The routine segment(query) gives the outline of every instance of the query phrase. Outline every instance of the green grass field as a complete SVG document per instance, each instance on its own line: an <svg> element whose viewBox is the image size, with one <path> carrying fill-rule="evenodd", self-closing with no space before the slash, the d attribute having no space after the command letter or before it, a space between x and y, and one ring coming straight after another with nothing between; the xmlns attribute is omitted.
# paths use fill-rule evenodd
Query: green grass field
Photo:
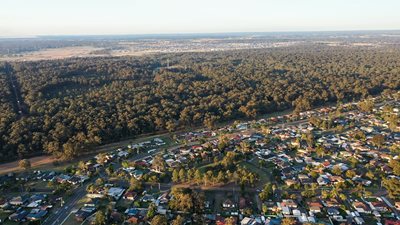
<svg viewBox="0 0 400 225"><path fill-rule="evenodd" d="M204 165L198 166L200 167L196 168L200 170L200 172L204 173L210 168L218 164L219 162L215 163L211 163Z"/></svg>
<svg viewBox="0 0 400 225"><path fill-rule="evenodd" d="M261 169L261 168L254 165L250 163L246 162L241 162L240 165L244 167L254 173L258 174L260 181L261 184L268 183L266 182L271 182L271 176L272 170L266 169Z"/></svg>
<svg viewBox="0 0 400 225"><path fill-rule="evenodd" d="M121 198L117 203L116 206L116 208L122 207L123 208L129 208L133 203L133 201Z"/></svg>
<svg viewBox="0 0 400 225"><path fill-rule="evenodd" d="M46 191L50 193L51 191L52 193L53 188L51 188L48 186L48 182L44 181L36 181L30 185L30 187L35 189L38 190Z"/></svg>

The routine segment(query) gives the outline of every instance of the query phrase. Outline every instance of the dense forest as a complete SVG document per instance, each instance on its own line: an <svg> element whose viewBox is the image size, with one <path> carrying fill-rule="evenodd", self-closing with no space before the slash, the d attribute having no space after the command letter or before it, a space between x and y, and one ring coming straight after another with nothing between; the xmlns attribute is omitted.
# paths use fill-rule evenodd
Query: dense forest
<svg viewBox="0 0 400 225"><path fill-rule="evenodd" d="M157 131L173 131L185 126L204 125L211 127L215 122L226 121L242 118L253 118L258 115L292 108L299 112L329 102L344 102L362 98L380 93L385 90L398 90L400 86L400 49L396 48L331 47L315 45L281 48L204 53L187 53L134 57L104 58L83 58L49 61L0 63L0 100L1 106L0 135L0 159L15 159L42 153L48 153L67 158L73 158L81 152L102 144L145 133ZM19 114L14 94L20 95L26 110ZM15 94L9 79L15 79L18 90Z"/></svg>

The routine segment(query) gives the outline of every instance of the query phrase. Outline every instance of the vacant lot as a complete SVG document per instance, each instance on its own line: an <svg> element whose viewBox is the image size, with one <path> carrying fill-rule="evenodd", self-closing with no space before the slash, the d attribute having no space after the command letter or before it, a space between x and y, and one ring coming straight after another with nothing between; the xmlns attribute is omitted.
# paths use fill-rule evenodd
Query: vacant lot
<svg viewBox="0 0 400 225"><path fill-rule="evenodd" d="M50 156L37 156L39 157L34 157L29 159L33 168L35 168L46 165L52 164L56 159ZM21 170L18 165L18 161L8 163L0 164L0 174L5 174L11 172L17 172L21 171Z"/></svg>
<svg viewBox="0 0 400 225"><path fill-rule="evenodd" d="M103 56L101 55L97 55L91 54L93 51L102 50L102 48L97 48L89 46L80 46L78 47L68 47L62 48L46 49L20 54L16 56L6 56L0 57L0 61L29 61L48 60L61 59L65 58L78 57Z"/></svg>

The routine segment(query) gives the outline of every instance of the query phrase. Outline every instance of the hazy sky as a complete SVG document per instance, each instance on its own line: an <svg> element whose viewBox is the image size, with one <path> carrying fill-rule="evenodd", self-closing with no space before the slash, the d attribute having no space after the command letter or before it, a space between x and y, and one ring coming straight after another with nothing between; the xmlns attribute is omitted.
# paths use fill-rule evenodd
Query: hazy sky
<svg viewBox="0 0 400 225"><path fill-rule="evenodd" d="M195 33L238 32L298 31L393 29L400 29L400 0L394 0L195 0L56 0L0 0L0 36L43 35L76 34L142 34L165 33Z"/></svg>

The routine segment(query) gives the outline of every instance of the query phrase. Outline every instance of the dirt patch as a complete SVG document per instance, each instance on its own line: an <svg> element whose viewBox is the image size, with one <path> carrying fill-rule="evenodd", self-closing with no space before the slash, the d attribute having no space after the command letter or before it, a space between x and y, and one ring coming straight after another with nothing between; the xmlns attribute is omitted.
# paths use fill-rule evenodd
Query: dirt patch
<svg viewBox="0 0 400 225"><path fill-rule="evenodd" d="M10 61L27 61L48 60L61 59L75 57L79 57L100 56L104 56L104 54L97 55L92 53L96 51L102 50L104 48L98 48L90 46L81 46L77 47L69 47L49 49L45 49L21 54L17 56L10 56L0 57L0 62L1 60Z"/></svg>
<svg viewBox="0 0 400 225"><path fill-rule="evenodd" d="M52 156L41 156L30 158L28 159L30 160L32 169L43 170L60 169L72 164L74 162L78 162L78 160L87 160L91 158L95 155L101 152L105 152L115 150L121 147L124 147L131 143L138 143L142 141L146 141L158 137L164 140L167 144L160 148L166 148L171 147L176 145L170 137L168 133L166 134L150 135L144 135L140 137L133 139L129 139L113 143L112 143L97 147L95 150L85 152L72 162L70 161L60 161L58 166L53 165L53 162L58 160L60 160ZM19 160L16 161L0 164L0 174L4 174L12 172L17 172L22 171L18 164Z"/></svg>
<svg viewBox="0 0 400 225"><path fill-rule="evenodd" d="M4 56L0 55L0 61L30 61L49 60L53 60L71 58L94 57L101 57L110 56L114 57L129 56L142 56L142 55L158 53L158 51L138 51L134 49L112 50L107 50L103 48L96 47L90 46L78 46L74 47L70 47L56 48L44 49L36 51L28 52L12 56Z"/></svg>
<svg viewBox="0 0 400 225"><path fill-rule="evenodd" d="M54 157L50 156L37 156L39 157L34 157L29 159L31 163L31 167L37 167L50 164L54 162L56 160ZM20 169L18 163L20 162L18 161L15 161L7 163L1 164L0 165L0 174L4 174L12 172L16 172L21 171L21 167Z"/></svg>

